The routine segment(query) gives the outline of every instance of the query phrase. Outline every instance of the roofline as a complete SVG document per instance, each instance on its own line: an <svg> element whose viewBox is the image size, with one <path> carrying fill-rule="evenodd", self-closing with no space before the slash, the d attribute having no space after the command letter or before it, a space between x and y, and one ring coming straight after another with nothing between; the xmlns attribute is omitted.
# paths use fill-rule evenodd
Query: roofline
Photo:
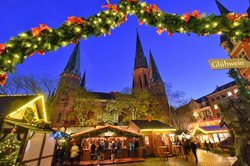
<svg viewBox="0 0 250 166"><path fill-rule="evenodd" d="M129 130L120 128L115 126L109 125L105 125L107 126L104 126L97 128L86 131L81 132L74 134L71 135L71 137L75 137L85 134L89 133L93 131L101 130L107 128L112 128L117 130L121 130L135 135L142 136L144 135L136 132L133 132Z"/></svg>
<svg viewBox="0 0 250 166"><path fill-rule="evenodd" d="M203 129L198 126L196 126L193 131L192 134L192 136L195 135L196 131L198 130L205 134L219 133L224 132L229 132L228 129L224 130L223 129L219 130L217 130L207 131Z"/></svg>

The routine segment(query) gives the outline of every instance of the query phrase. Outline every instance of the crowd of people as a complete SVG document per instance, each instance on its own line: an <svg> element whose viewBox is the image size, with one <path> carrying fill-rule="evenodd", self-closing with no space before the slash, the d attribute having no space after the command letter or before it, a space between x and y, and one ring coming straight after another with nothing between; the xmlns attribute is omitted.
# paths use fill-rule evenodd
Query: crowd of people
<svg viewBox="0 0 250 166"><path fill-rule="evenodd" d="M183 153L185 157L185 160L188 161L188 159L191 155L191 151L196 161L196 163L198 163L197 152L197 143L195 143L195 141L191 139L190 140L186 139L182 140L184 141L180 141L179 140L178 145L183 147Z"/></svg>
<svg viewBox="0 0 250 166"><path fill-rule="evenodd" d="M85 160L89 158L91 164L95 160L96 160L98 165L101 161L106 160L110 160L113 162L115 162L124 157L124 153L127 153L129 150L128 154L125 154L126 157L134 158L135 157L139 157L139 139L135 138L128 139L118 138L112 138L108 139L104 138L95 138L89 139L84 138L80 142L74 139L72 139L69 143L67 147L61 146L63 145L59 143L57 146L56 155L56 161L59 165L59 166L63 165L64 160L68 160L71 164L72 165L77 165L80 161ZM87 157L86 155L87 155L86 151L90 151L89 155L91 156ZM123 153L122 149L126 149L127 150ZM83 156L85 156L86 157L84 159Z"/></svg>

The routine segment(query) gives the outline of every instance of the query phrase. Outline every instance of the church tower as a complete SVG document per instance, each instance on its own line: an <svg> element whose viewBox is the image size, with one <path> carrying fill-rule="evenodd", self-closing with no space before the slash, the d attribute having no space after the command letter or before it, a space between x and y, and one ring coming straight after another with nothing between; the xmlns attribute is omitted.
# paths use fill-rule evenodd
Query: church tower
<svg viewBox="0 0 250 166"><path fill-rule="evenodd" d="M166 115L167 116L163 116L167 118L164 119L169 122L169 117L170 117L168 100L165 89L165 86L158 69L152 54L151 49L150 51L150 66L149 71L150 75L149 84L149 91L152 95L156 97L156 98L159 102L161 105L163 111L166 111L162 113Z"/></svg>
<svg viewBox="0 0 250 166"><path fill-rule="evenodd" d="M149 77L149 71L147 61L142 48L141 42L139 36L138 32L137 30L136 45L135 61L134 65L133 80L133 84L132 89L133 87L133 93L136 93L134 92L144 90L148 89Z"/></svg>
<svg viewBox="0 0 250 166"><path fill-rule="evenodd" d="M153 95L158 96L166 96L165 87L157 67L151 51L150 49L150 66L149 71L150 75L149 79L150 77L149 84L149 90Z"/></svg>
<svg viewBox="0 0 250 166"><path fill-rule="evenodd" d="M65 68L60 76L60 79L57 91L55 97L55 98L52 104L52 112L53 110L52 117L52 127L60 127L64 126L65 127L70 126L72 122L75 123L75 116L69 114L72 112L74 99L74 93L75 91L79 86L81 78L80 77L80 46L79 42L78 42L73 51L71 55Z"/></svg>
<svg viewBox="0 0 250 166"><path fill-rule="evenodd" d="M226 52L229 53L233 50L234 45L233 43L227 35L224 34L220 36L220 46L223 47ZM218 0L216 0L216 3L219 10L221 14L227 14L231 12L223 6Z"/></svg>

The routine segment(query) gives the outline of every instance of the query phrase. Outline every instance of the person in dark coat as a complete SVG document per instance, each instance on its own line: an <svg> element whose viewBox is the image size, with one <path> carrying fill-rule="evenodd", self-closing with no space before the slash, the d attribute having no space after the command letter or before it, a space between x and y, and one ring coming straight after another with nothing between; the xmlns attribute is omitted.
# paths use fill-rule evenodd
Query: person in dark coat
<svg viewBox="0 0 250 166"><path fill-rule="evenodd" d="M94 159L94 158L96 151L96 146L94 142L92 142L90 149L91 150L90 153L90 160L91 164L92 162Z"/></svg>
<svg viewBox="0 0 250 166"><path fill-rule="evenodd" d="M188 141L186 140L184 140L183 148L186 161L188 161L188 157L190 150L190 146Z"/></svg>
<svg viewBox="0 0 250 166"><path fill-rule="evenodd" d="M198 162L197 155L197 146L194 141L191 141L190 146L191 149L193 153L196 160L196 164Z"/></svg>

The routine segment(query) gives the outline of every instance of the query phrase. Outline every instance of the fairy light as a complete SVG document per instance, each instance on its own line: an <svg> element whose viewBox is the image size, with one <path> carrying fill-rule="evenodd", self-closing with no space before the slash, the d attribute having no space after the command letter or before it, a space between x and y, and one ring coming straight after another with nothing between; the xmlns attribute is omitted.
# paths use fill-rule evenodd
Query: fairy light
<svg viewBox="0 0 250 166"><path fill-rule="evenodd" d="M80 31L81 33L81 28L80 27L76 27L75 30L75 32L79 33Z"/></svg>
<svg viewBox="0 0 250 166"><path fill-rule="evenodd" d="M161 15L161 13L158 13L159 18Z"/></svg>
<svg viewBox="0 0 250 166"><path fill-rule="evenodd" d="M208 28L211 26L208 24L206 24L205 27Z"/></svg>
<svg viewBox="0 0 250 166"><path fill-rule="evenodd" d="M220 31L218 32L216 33L220 35L224 32Z"/></svg>
<svg viewBox="0 0 250 166"><path fill-rule="evenodd" d="M140 13L143 14L144 12L144 10L140 10Z"/></svg>
<svg viewBox="0 0 250 166"><path fill-rule="evenodd" d="M239 26L239 21L238 23L237 21L232 24L235 26Z"/></svg>
<svg viewBox="0 0 250 166"><path fill-rule="evenodd" d="M37 40L40 41L43 39L40 37L38 37Z"/></svg>
<svg viewBox="0 0 250 166"><path fill-rule="evenodd" d="M18 59L20 56L18 54L14 54L14 57Z"/></svg>
<svg viewBox="0 0 250 166"><path fill-rule="evenodd" d="M67 42L65 41L64 42L63 40L62 45L64 48L67 44Z"/></svg>
<svg viewBox="0 0 250 166"><path fill-rule="evenodd" d="M31 43L26 43L26 47L31 47Z"/></svg>
<svg viewBox="0 0 250 166"><path fill-rule="evenodd" d="M214 22L213 25L215 27L219 24L216 22Z"/></svg>
<svg viewBox="0 0 250 166"><path fill-rule="evenodd" d="M28 35L27 33L26 33L21 33L20 36L24 38L29 36Z"/></svg>

